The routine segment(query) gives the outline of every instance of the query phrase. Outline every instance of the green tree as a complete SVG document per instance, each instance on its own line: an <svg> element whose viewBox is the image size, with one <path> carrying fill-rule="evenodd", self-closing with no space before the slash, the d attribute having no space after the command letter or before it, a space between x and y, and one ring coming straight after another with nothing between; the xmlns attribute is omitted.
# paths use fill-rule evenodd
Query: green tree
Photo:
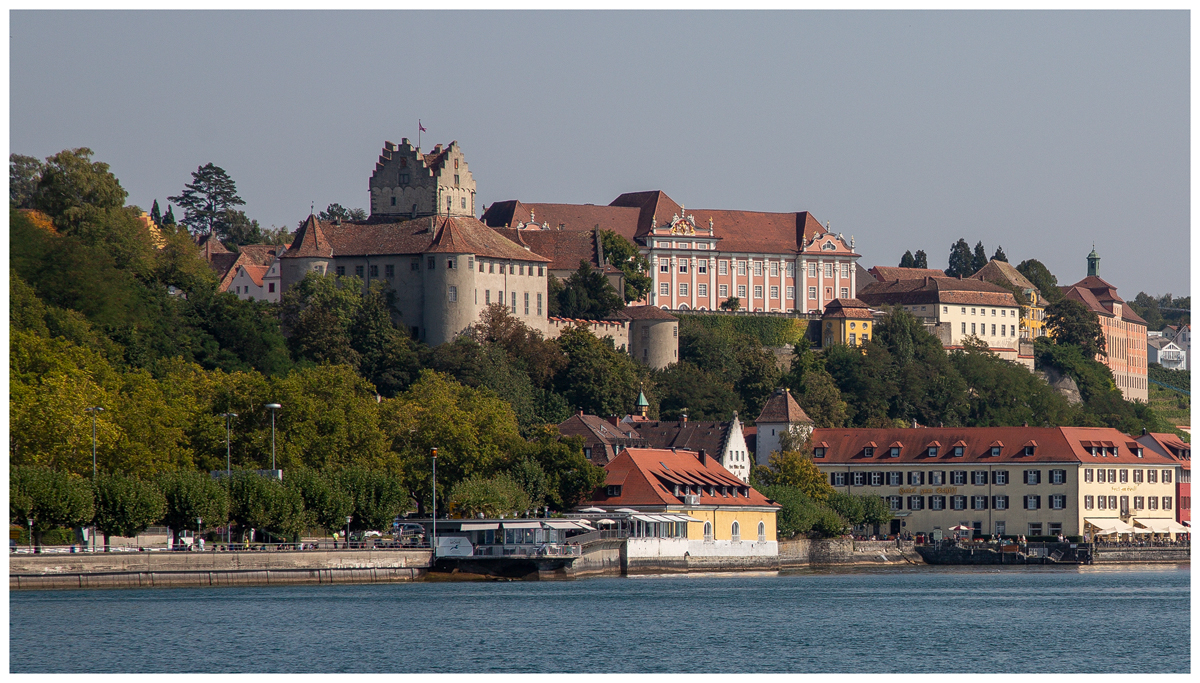
<svg viewBox="0 0 1200 683"><path fill-rule="evenodd" d="M985 249L981 241L978 241L974 249L971 264L971 270L970 274L974 274L987 265L988 261ZM966 277L967 273L964 273L964 277Z"/></svg>
<svg viewBox="0 0 1200 683"><path fill-rule="evenodd" d="M162 217L160 208L156 198L153 202L150 213L151 220L157 225L162 225Z"/></svg>
<svg viewBox="0 0 1200 683"><path fill-rule="evenodd" d="M163 218L162 225L169 225L173 226L177 224L175 217L173 213L173 207L170 205L168 205L168 209L166 213Z"/></svg>
<svg viewBox="0 0 1200 683"><path fill-rule="evenodd" d="M1167 325L1166 321L1160 309L1160 304L1157 299L1143 292L1139 292L1137 296L1131 301L1127 303L1137 314L1145 320L1148 330L1161 330Z"/></svg>
<svg viewBox="0 0 1200 683"><path fill-rule="evenodd" d="M811 449L806 442L803 452L789 451L772 453L768 459L768 467L773 471L773 484L793 487L799 490L812 500L823 503L835 492L826 479L828 479L804 453L810 453Z"/></svg>
<svg viewBox="0 0 1200 683"><path fill-rule="evenodd" d="M306 517L306 526L323 528L329 534L344 527L345 518L353 512L353 499L331 476L309 468L300 467L288 471L284 485L297 491L301 497Z"/></svg>
<svg viewBox="0 0 1200 683"><path fill-rule="evenodd" d="M1028 259L1017 265L1016 269L1034 284L1046 301L1052 303L1062 298L1062 293L1058 286L1056 277L1039 261L1035 259Z"/></svg>
<svg viewBox="0 0 1200 683"><path fill-rule="evenodd" d="M521 487L527 495L531 508L540 508L546 501L549 493L548 478L546 472L536 460L527 457L522 459L510 470L509 474Z"/></svg>
<svg viewBox="0 0 1200 683"><path fill-rule="evenodd" d="M667 420L678 420L684 412L693 420L729 420L732 413L741 408L742 402L732 385L716 375L700 369L688 362L684 361L669 366L655 374L655 381L662 389L660 403L660 418Z"/></svg>
<svg viewBox="0 0 1200 683"><path fill-rule="evenodd" d="M337 479L339 485L352 500L352 507L350 528L355 531L374 530L390 530L394 518L407 512L410 508L408 491L400 478L382 470L355 467L338 472Z"/></svg>
<svg viewBox="0 0 1200 683"><path fill-rule="evenodd" d="M815 428L839 428L845 425L847 418L847 405L831 375L822 369L812 371L803 375L802 390L797 398L800 406L814 423Z"/></svg>
<svg viewBox="0 0 1200 683"><path fill-rule="evenodd" d="M281 539L293 539L303 531L306 517L301 493L296 489L284 486L279 480L263 477L252 471L235 471L229 483L230 494L229 519L240 527L244 539L248 530L253 529L265 532L277 543Z"/></svg>
<svg viewBox="0 0 1200 683"><path fill-rule="evenodd" d="M120 475L103 475L96 480L94 491L94 516L92 523L104 536L104 551L109 553L111 536L133 537L140 534L163 517L166 510L166 499L154 483Z"/></svg>
<svg viewBox="0 0 1200 683"><path fill-rule="evenodd" d="M627 414L633 411L639 387L650 386L648 370L626 353L615 350L610 339L599 339L583 326L565 328L556 341L567 357L567 365L555 376L554 387L574 409L597 415Z"/></svg>
<svg viewBox="0 0 1200 683"><path fill-rule="evenodd" d="M919 250L914 255L914 268L919 268L924 269L928 268L928 261L926 252Z"/></svg>
<svg viewBox="0 0 1200 683"><path fill-rule="evenodd" d="M476 475L458 482L452 487L447 508L455 514L471 517L481 514L491 518L523 512L533 507L528 493L514 477L505 472L492 477L486 478Z"/></svg>
<svg viewBox="0 0 1200 683"><path fill-rule="evenodd" d="M347 209L338 203L330 203L326 209L318 213L317 218L322 221L347 220L365 220L367 217L366 210L359 208L351 209Z"/></svg>
<svg viewBox="0 0 1200 683"><path fill-rule="evenodd" d="M776 520L777 531L779 538L790 538L796 535L813 533L825 537L835 536L842 532L846 524L837 513L807 496L801 489L789 485L776 484L763 487L760 492L780 505Z"/></svg>
<svg viewBox="0 0 1200 683"><path fill-rule="evenodd" d="M617 293L602 271L593 269L586 261L581 260L579 268L563 284L563 289L557 293L558 315L569 318L602 319L625 307L621 294Z"/></svg>
<svg viewBox="0 0 1200 683"><path fill-rule="evenodd" d="M976 272L972 269L973 255L970 246L964 239L961 238L951 246L949 258L949 264L945 271L946 275L950 277L966 277Z"/></svg>
<svg viewBox="0 0 1200 683"><path fill-rule="evenodd" d="M32 520L33 541L40 552L44 532L61 527L80 527L92 520L94 507L91 483L82 477L44 467L24 466L10 469L10 523L26 528L28 520Z"/></svg>
<svg viewBox="0 0 1200 683"><path fill-rule="evenodd" d="M992 255L992 260L1000 261L1008 263L1007 257L1001 246L998 245L996 250L993 256Z"/></svg>
<svg viewBox="0 0 1200 683"><path fill-rule="evenodd" d="M915 261L913 255L911 251L906 251L900 260L899 267L904 268L915 268Z"/></svg>
<svg viewBox="0 0 1200 683"><path fill-rule="evenodd" d="M566 359L560 347L551 340L544 339L542 333L527 326L518 318L510 313L508 308L501 304L492 304L481 311L479 321L469 329L468 335L481 345L498 347L506 353L508 362L528 373L531 382L538 388L549 388L553 377L566 365Z"/></svg>
<svg viewBox="0 0 1200 683"><path fill-rule="evenodd" d="M724 301L719 306L721 310L730 311L736 311L741 308L740 299L737 297L731 296Z"/></svg>
<svg viewBox="0 0 1200 683"><path fill-rule="evenodd" d="M39 182L45 165L38 158L10 153L10 207L25 209L33 208Z"/></svg>
<svg viewBox="0 0 1200 683"><path fill-rule="evenodd" d="M1039 378L1023 367L1004 360L991 353L984 342L966 342L963 350L950 354L949 361L965 383L966 391L959 391L959 398L970 407L961 424L976 427L1021 425L1050 426L1071 425L1074 419L1074 412L1064 397Z"/></svg>
<svg viewBox="0 0 1200 683"><path fill-rule="evenodd" d="M1085 354L1107 356L1105 335L1098 321L1097 315L1081 302L1065 298L1046 307L1045 323L1050 335L1057 344L1078 346Z"/></svg>
<svg viewBox="0 0 1200 683"><path fill-rule="evenodd" d="M258 244L265 242L265 235L257 220L249 219L243 210L226 209L220 216L215 225L215 232L225 246L235 248L239 245Z"/></svg>
<svg viewBox="0 0 1200 683"><path fill-rule="evenodd" d="M618 233L602 229L599 233L604 254L608 263L620 269L624 275L624 287L623 298L626 303L642 300L649 292L653 284L650 274L650 263L634 244Z"/></svg>
<svg viewBox="0 0 1200 683"><path fill-rule="evenodd" d="M65 150L46 159L46 163L42 167L34 200L33 207L50 215L61 230L77 231L84 222L93 222L106 211L123 208L127 193L109 170L109 164L91 161L93 151L85 147Z"/></svg>
<svg viewBox="0 0 1200 683"><path fill-rule="evenodd" d="M211 162L199 167L192 174L192 182L185 185L180 195L167 198L185 209L185 216L182 222L193 234L215 234L229 209L246 204L237 194L236 185L224 169L214 166Z"/></svg>
<svg viewBox="0 0 1200 683"><path fill-rule="evenodd" d="M202 525L221 526L228 520L229 500L226 487L228 482L215 480L206 473L184 470L178 470L163 475L157 480L157 484L165 499L166 506L162 521L178 539L181 531L187 529L197 530L197 518L203 519Z"/></svg>

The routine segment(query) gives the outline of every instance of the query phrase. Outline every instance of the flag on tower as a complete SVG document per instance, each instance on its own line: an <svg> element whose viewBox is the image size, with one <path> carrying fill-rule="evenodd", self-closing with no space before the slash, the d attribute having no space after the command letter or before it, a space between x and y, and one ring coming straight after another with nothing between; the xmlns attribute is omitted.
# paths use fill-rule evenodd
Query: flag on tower
<svg viewBox="0 0 1200 683"><path fill-rule="evenodd" d="M419 120L419 131L422 132L427 132L426 129L424 129L420 122L420 118Z"/></svg>

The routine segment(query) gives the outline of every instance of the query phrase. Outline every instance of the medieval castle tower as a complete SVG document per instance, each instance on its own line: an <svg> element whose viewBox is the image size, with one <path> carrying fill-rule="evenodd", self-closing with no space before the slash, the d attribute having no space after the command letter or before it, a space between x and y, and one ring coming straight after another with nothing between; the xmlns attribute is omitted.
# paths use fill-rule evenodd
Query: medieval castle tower
<svg viewBox="0 0 1200 683"><path fill-rule="evenodd" d="M399 220L435 215L476 217L475 202L476 185L460 148L455 140L445 147L438 143L428 155L412 146L406 137L398 146L390 142L385 143L369 182L371 213L373 218L378 217Z"/></svg>

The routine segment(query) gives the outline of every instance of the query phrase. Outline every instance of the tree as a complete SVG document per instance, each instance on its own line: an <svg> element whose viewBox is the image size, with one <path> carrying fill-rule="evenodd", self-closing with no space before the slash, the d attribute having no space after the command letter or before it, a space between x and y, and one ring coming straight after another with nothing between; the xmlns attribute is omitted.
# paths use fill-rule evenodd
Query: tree
<svg viewBox="0 0 1200 683"><path fill-rule="evenodd" d="M730 383L723 378L698 368L685 360L657 372L655 376L656 383L663 389L660 401L660 418L668 420L677 420L682 413L686 413L691 420L729 420L732 412L741 409L742 402Z"/></svg>
<svg viewBox="0 0 1200 683"><path fill-rule="evenodd" d="M822 369L806 373L803 377L803 390L798 397L798 403L813 422L815 427L824 428L840 428L847 422L847 404L842 398L840 391L829 373Z"/></svg>
<svg viewBox="0 0 1200 683"><path fill-rule="evenodd" d="M51 216L60 229L75 231L86 221L94 221L105 211L123 208L127 193L105 163L91 161L92 150L85 147L65 150L46 159L46 164L42 167L33 206Z"/></svg>
<svg viewBox="0 0 1200 683"><path fill-rule="evenodd" d="M996 250L993 256L992 255L992 260L1000 261L1008 263L1008 259L1006 255L1001 246L998 245Z"/></svg>
<svg viewBox="0 0 1200 683"><path fill-rule="evenodd" d="M33 208L39 182L45 165L38 158L16 154L10 154L10 207L25 209Z"/></svg>
<svg viewBox="0 0 1200 683"><path fill-rule="evenodd" d="M811 451L810 444L805 443L803 452L789 451L772 453L768 459L768 465L773 472L773 484L795 487L811 499L818 502L826 500L835 491L828 482L826 475L819 470L809 457L803 454Z"/></svg>
<svg viewBox="0 0 1200 683"><path fill-rule="evenodd" d="M162 225L162 216L157 199L154 198L150 213L151 220L157 225Z"/></svg>
<svg viewBox="0 0 1200 683"><path fill-rule="evenodd" d="M486 479L478 475L457 482L451 490L448 507L454 513L469 517L473 517L480 514L492 518L526 511L533 507L529 495L519 482L506 472Z"/></svg>
<svg viewBox="0 0 1200 683"><path fill-rule="evenodd" d="M24 466L10 469L10 523L25 528L28 521L32 519L33 540L40 552L43 536L46 531L61 527L79 527L89 522L93 516L94 507L91 483L79 476L38 466Z"/></svg>
<svg viewBox="0 0 1200 683"><path fill-rule="evenodd" d="M291 539L299 535L303 529L306 519L303 503L303 498L298 490L284 486L279 480L263 477L253 471L236 471L230 481L230 495L229 518L240 527L244 538L247 530L254 529L263 531L273 536Z"/></svg>
<svg viewBox="0 0 1200 683"><path fill-rule="evenodd" d="M309 468L301 467L289 470L284 485L297 491L301 497L306 517L306 526L315 526L323 529L329 534L343 527L346 518L353 511L353 499L330 476Z"/></svg>
<svg viewBox="0 0 1200 683"><path fill-rule="evenodd" d="M510 470L509 474L515 482L517 482L528 497L530 508L540 508L546 501L549 493L547 473L536 460L527 457L522 459Z"/></svg>
<svg viewBox="0 0 1200 683"><path fill-rule="evenodd" d="M382 470L353 467L337 473L337 480L339 485L352 501L352 507L350 528L357 531L390 529L394 519L410 509L408 492L400 478Z"/></svg>
<svg viewBox="0 0 1200 683"><path fill-rule="evenodd" d="M109 553L111 536L133 537L140 534L163 517L166 510L166 499L153 483L121 475L101 475L96 482L94 492L94 515L92 523L104 536L104 551Z"/></svg>
<svg viewBox="0 0 1200 683"><path fill-rule="evenodd" d="M546 425L535 431L532 441L510 439L507 448L511 459L519 464L523 460L534 462L546 473L546 494L545 503L558 510L569 510L590 497L597 487L603 484L606 474L605 470L591 463L583 454L583 441L581 437L560 437L556 425Z"/></svg>
<svg viewBox="0 0 1200 683"><path fill-rule="evenodd" d="M926 252L919 250L914 254L914 268L919 268L924 269L928 268L928 262Z"/></svg>
<svg viewBox="0 0 1200 683"><path fill-rule="evenodd" d="M1064 298L1046 308L1045 325L1056 344L1077 346L1088 356L1107 356L1105 335L1098 321L1097 315L1081 302Z"/></svg>
<svg viewBox="0 0 1200 683"><path fill-rule="evenodd" d="M214 165L210 162L198 168L192 175L192 182L185 185L180 195L167 198L185 209L185 217L182 222L193 234L214 234L224 217L227 210L246 203L237 195L235 183L223 169Z"/></svg>
<svg viewBox="0 0 1200 683"><path fill-rule="evenodd" d="M1056 277L1039 261L1035 259L1028 259L1017 265L1016 269L1034 284L1045 301L1051 303L1056 302L1064 296L1058 286Z"/></svg>
<svg viewBox="0 0 1200 683"><path fill-rule="evenodd" d="M913 255L911 251L906 251L900 260L899 267L904 268L912 268L916 267L915 262Z"/></svg>
<svg viewBox="0 0 1200 683"><path fill-rule="evenodd" d="M563 283L563 289L557 293L559 315L570 318L595 319L602 319L623 308L625 303L622 297L612 286L602 271L593 269L586 261L581 260L578 270Z"/></svg>
<svg viewBox="0 0 1200 683"><path fill-rule="evenodd" d="M741 305L738 297L731 296L720 304L720 309L728 311L736 311L740 309Z"/></svg>
<svg viewBox="0 0 1200 683"><path fill-rule="evenodd" d="M518 318L510 313L508 308L502 304L492 304L481 310L479 322L469 328L468 335L481 345L498 347L506 353L509 362L524 370L535 387L548 388L552 379L566 364L566 358L557 344L544 338L541 332L530 328Z"/></svg>
<svg viewBox="0 0 1200 683"><path fill-rule="evenodd" d="M945 272L948 277L965 277L973 274L972 265L973 257L971 249L968 243L961 238L951 246L949 258L949 264Z"/></svg>
<svg viewBox="0 0 1200 683"><path fill-rule="evenodd" d="M568 360L564 369L555 376L554 389L564 397L573 409L596 415L626 414L632 412L639 388L650 383L646 382L649 370L625 353L614 349L611 339L599 339L582 325L565 328L556 341Z"/></svg>
<svg viewBox="0 0 1200 683"><path fill-rule="evenodd" d="M165 499L166 509L161 521L171 529L176 539L183 529L197 529L197 518L203 519L203 523L212 526L224 525L228 517L229 501L226 488L227 482L215 480L206 473L184 470L179 470L162 475L156 482Z"/></svg>
<svg viewBox="0 0 1200 683"><path fill-rule="evenodd" d="M985 249L981 240L975 246L971 263L971 270L970 274L972 275L987 265L988 261ZM968 274L967 273L963 273L965 278Z"/></svg>
<svg viewBox="0 0 1200 683"><path fill-rule="evenodd" d="M227 247L232 246L263 243L265 239L264 232L256 220L249 219L243 210L226 209L221 215L214 227L217 235Z"/></svg>
<svg viewBox="0 0 1200 683"><path fill-rule="evenodd" d="M949 357L950 363L965 384L965 391L959 390L960 401L966 404L967 409L961 423L973 427L1009 426L1027 423L1034 426L1056 426L1073 424L1075 415L1066 399L1039 377L1020 366L1004 360L991 353L983 342L968 341L964 343L965 350L952 352Z"/></svg>
<svg viewBox="0 0 1200 683"><path fill-rule="evenodd" d="M338 203L330 203L326 209L318 213L317 218L322 221L347 220L365 220L367 217L366 210L359 208L351 209L347 209Z"/></svg>
<svg viewBox="0 0 1200 683"><path fill-rule="evenodd" d="M163 218L162 225L169 225L173 226L176 225L176 221L175 217L173 213L173 207L169 204L167 212Z"/></svg>
<svg viewBox="0 0 1200 683"><path fill-rule="evenodd" d="M618 233L602 229L599 233L604 255L608 263L620 269L624 275L624 287L623 298L626 303L642 300L649 292L653 284L650 274L650 263L634 244Z"/></svg>
<svg viewBox="0 0 1200 683"><path fill-rule="evenodd" d="M760 492L772 500L781 505L776 518L777 532L780 538L789 538L799 534L814 532L819 536L830 537L840 534L846 525L845 521L834 511L813 500L798 488L782 484L773 484L761 488Z"/></svg>

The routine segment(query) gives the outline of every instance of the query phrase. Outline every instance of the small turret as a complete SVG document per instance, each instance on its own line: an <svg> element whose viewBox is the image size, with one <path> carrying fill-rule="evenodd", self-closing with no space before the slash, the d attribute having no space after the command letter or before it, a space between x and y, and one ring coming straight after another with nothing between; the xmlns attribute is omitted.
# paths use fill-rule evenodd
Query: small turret
<svg viewBox="0 0 1200 683"><path fill-rule="evenodd" d="M639 395L636 404L638 412L641 417L646 418L648 413L649 403L645 396L643 391L639 390Z"/></svg>
<svg viewBox="0 0 1200 683"><path fill-rule="evenodd" d="M1088 264L1088 276L1094 276L1099 277L1099 266L1100 258L1095 250L1094 243L1093 248L1087 258Z"/></svg>

